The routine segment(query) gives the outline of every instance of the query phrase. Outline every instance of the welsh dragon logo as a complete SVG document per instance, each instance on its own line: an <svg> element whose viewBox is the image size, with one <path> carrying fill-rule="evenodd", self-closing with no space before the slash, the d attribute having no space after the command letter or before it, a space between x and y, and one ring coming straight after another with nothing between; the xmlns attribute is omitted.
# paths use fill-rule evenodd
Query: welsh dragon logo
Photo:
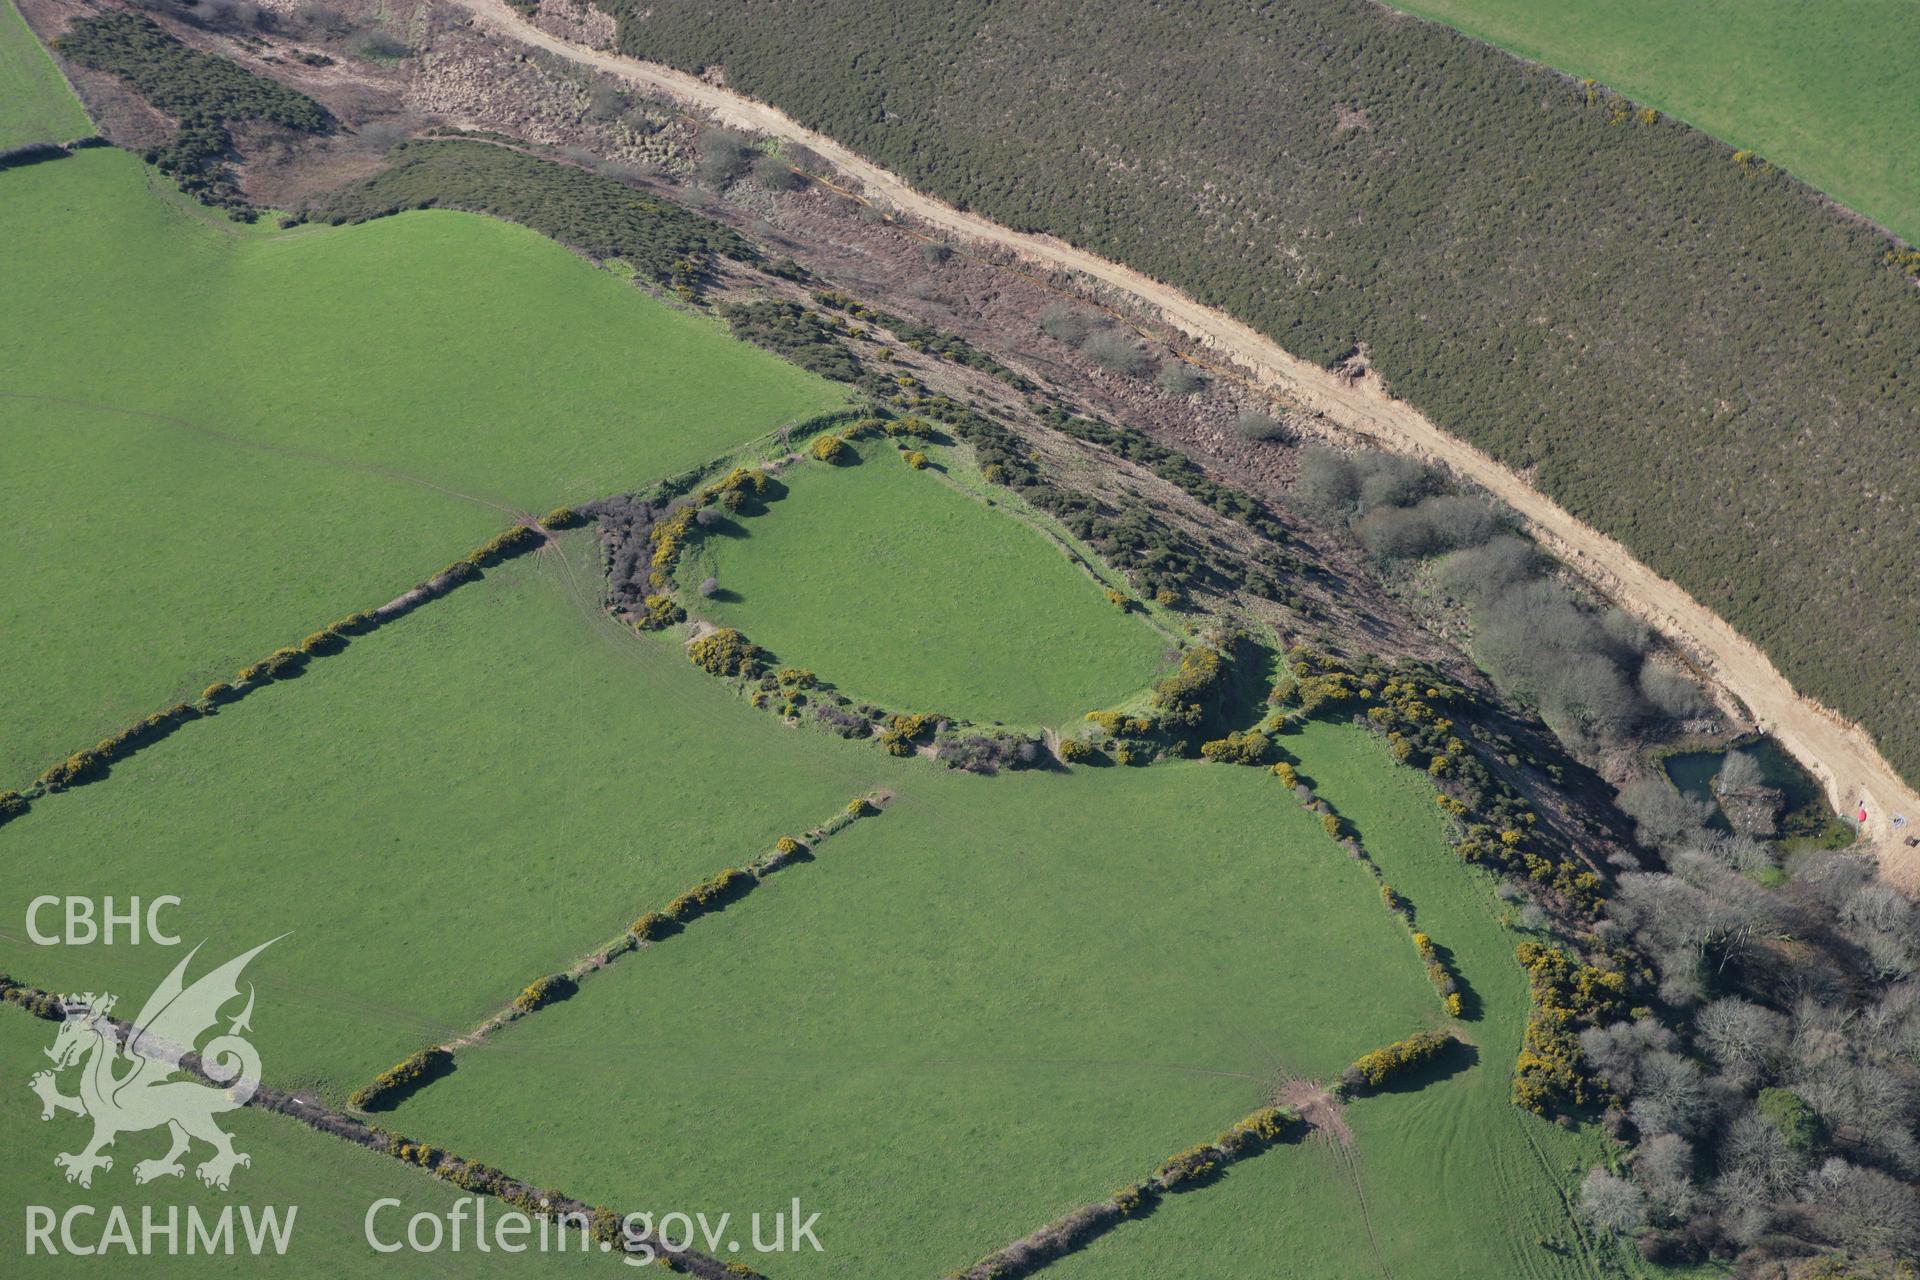
<svg viewBox="0 0 1920 1280"><path fill-rule="evenodd" d="M221 1087L177 1077L181 1060L219 1020L222 1008L239 997L239 978L245 966L276 938L239 956L187 986L184 976L199 947L195 947L157 988L131 1024L111 1018L116 996L90 993L61 998L66 1016L47 1055L55 1067L36 1073L28 1083L43 1102L42 1120L67 1112L93 1120L93 1136L81 1151L54 1156L69 1181L90 1188L95 1170L112 1170L114 1160L103 1152L121 1135L166 1126L172 1145L162 1157L137 1161L133 1170L136 1184L184 1174L181 1160L196 1139L213 1147L213 1155L195 1168L202 1183L226 1191L235 1167L250 1165L250 1156L235 1150L230 1136L215 1123L215 1117L246 1105L258 1088L261 1064L255 1047L240 1033L249 1031L255 996L249 983L245 1008L200 1050L202 1072ZM78 1095L59 1093L58 1073L79 1067Z"/></svg>

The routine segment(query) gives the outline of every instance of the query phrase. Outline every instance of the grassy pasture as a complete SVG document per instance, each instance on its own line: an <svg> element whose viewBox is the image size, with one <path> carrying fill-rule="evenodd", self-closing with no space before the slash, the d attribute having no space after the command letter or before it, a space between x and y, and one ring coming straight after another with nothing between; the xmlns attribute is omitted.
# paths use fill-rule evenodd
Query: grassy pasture
<svg viewBox="0 0 1920 1280"><path fill-rule="evenodd" d="M463 1192L424 1173L270 1113L243 1109L219 1122L253 1163L236 1171L230 1193L203 1187L192 1169L210 1150L196 1143L183 1177L135 1186L132 1168L137 1161L162 1156L168 1143L165 1129L123 1136L113 1148L114 1168L97 1174L90 1191L68 1184L53 1162L54 1153L78 1151L91 1131L88 1122L64 1113L43 1124L38 1099L25 1085L29 1076L49 1065L40 1052L54 1042L55 1026L9 1006L0 1010L0 1130L8 1136L7 1160L0 1162L0 1200L8 1209L0 1224L0 1253L9 1258L9 1275L97 1277L106 1271L156 1277L444 1277L621 1273L619 1265L599 1256L478 1253L470 1245L462 1252L378 1254L364 1240L363 1219L374 1200L391 1197L403 1206L383 1210L376 1223L384 1243L402 1237L407 1217L419 1212L444 1213ZM120 1249L102 1257L25 1255L24 1205L46 1206L58 1214L75 1204L98 1205L98 1212L75 1227L81 1243L97 1242L109 1204L124 1205L138 1239L141 1207L152 1206L162 1223L169 1206L180 1209L183 1251L189 1204L211 1220L230 1204L236 1209L235 1235L240 1237L239 1207L297 1209L286 1254L166 1256L164 1237L156 1238L162 1252L130 1262ZM62 1092L74 1094L78 1072L69 1070L60 1078Z"/></svg>
<svg viewBox="0 0 1920 1280"><path fill-rule="evenodd" d="M870 746L785 729L688 664L676 639L637 636L601 614L585 534L571 535L570 563L552 550L517 560L396 623L115 765L109 778L45 800L0 830L8 887L0 899L0 970L50 990L106 989L138 1001L179 958L169 947L42 947L29 944L21 926L28 898L50 890L97 897L181 895L177 930L189 944L206 939L208 964L292 929L252 966L261 999L254 1023L270 1081L317 1086L336 1100L415 1047L462 1032L535 978L559 969L700 878L768 851L775 839L825 821L856 795L929 766L895 761Z"/></svg>
<svg viewBox="0 0 1920 1280"><path fill-rule="evenodd" d="M1225 1275L1279 1275L1315 1280L1386 1274L1469 1280L1494 1275L1553 1279L1595 1276L1594 1256L1606 1256L1633 1274L1647 1270L1634 1252L1577 1235L1562 1197L1577 1195L1578 1180L1601 1155L1592 1135L1570 1134L1509 1105L1508 1090L1527 1010L1526 980L1511 951L1525 937L1503 924L1492 877L1461 865L1444 843L1431 789L1417 773L1393 766L1379 740L1348 726L1314 724L1285 742L1320 790L1355 826L1389 882L1415 905L1418 926L1451 950L1480 1007L1482 1016L1459 1027L1480 1053L1477 1066L1414 1091L1357 1100L1346 1112L1355 1136L1350 1162L1325 1140L1235 1167L1218 1186L1167 1200L1150 1218L1126 1225L1049 1271L1067 1280L1141 1280L1180 1272L1181 1264L1203 1256Z"/></svg>
<svg viewBox="0 0 1920 1280"><path fill-rule="evenodd" d="M696 612L742 631L789 663L811 668L853 697L903 711L937 711L983 722L1060 724L1123 700L1151 680L1169 643L1135 614L1123 614L1103 596L1104 589L1037 531L929 472L915 472L888 443L869 442L856 465L831 465L808 458L782 473L791 492L762 516L732 522L729 536L708 537L680 574L686 587L713 573L723 590L710 601L685 593Z"/></svg>
<svg viewBox="0 0 1920 1280"><path fill-rule="evenodd" d="M93 131L90 123L73 92L10 0L0 4L0 151L34 142L66 143Z"/></svg>
<svg viewBox="0 0 1920 1280"><path fill-rule="evenodd" d="M0 321L10 371L0 393L0 448L32 463L0 471L8 534L0 540L0 571L13 586L0 604L0 660L18 675L1 696L0 785L19 785L50 762L353 609L377 605L524 513L640 485L840 400L840 390L725 335L709 320L673 311L528 230L473 215L429 210L342 228L239 228L150 185L135 158L104 149L1 174L0 241L29 249L16 256Z"/></svg>
<svg viewBox="0 0 1920 1280"><path fill-rule="evenodd" d="M1868 0L1842 5L1783 0L1571 0L1546 6L1530 0L1392 0L1394 5L1576 76L1592 78L1743 149L1750 149L1912 242L1920 242L1920 39L1909 0Z"/></svg>
<svg viewBox="0 0 1920 1280"><path fill-rule="evenodd" d="M1083 769L1062 775L931 776L739 905L587 982L572 1000L509 1028L396 1113L399 1128L487 1158L510 1153L526 1175L605 1203L744 1212L800 1200L821 1217L822 1253L765 1258L761 1269L782 1277L939 1275L1077 1205L1105 1194L1262 1104L1285 1075L1325 1078L1367 1048L1439 1020L1438 1006L1403 935L1364 875L1265 771L1181 762L1145 770ZM1284 1147L1259 1158L1285 1164L1300 1154Z"/></svg>
<svg viewBox="0 0 1920 1280"><path fill-rule="evenodd" d="M14 464L0 470L0 505L9 513L9 536L0 541L0 571L11 585L0 605L0 649L11 674L0 697L9 731L0 745L1 785L19 786L57 758L184 696L356 607L384 602L419 577L487 540L507 519L489 508L447 500L387 477L307 463L116 413L0 397L0 436ZM303 543L327 550L294 566L288 560ZM267 539L281 543L278 553L260 554Z"/></svg>

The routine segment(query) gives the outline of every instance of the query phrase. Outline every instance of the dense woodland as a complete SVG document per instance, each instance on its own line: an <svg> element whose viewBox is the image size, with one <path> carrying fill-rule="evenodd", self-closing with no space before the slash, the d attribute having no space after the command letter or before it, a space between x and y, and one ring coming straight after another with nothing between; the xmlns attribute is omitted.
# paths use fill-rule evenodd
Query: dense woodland
<svg viewBox="0 0 1920 1280"><path fill-rule="evenodd" d="M1882 1264L1920 1257L1920 1134L1920 919L1911 900L1877 879L1872 856L1805 839L1775 840L1770 822L1742 831L1655 773L1630 782L1618 795L1646 858L1621 855L1616 878L1582 902L1595 921L1573 929L1581 954L1523 943L1534 1006L1515 1076L1514 1102L1541 1113L1600 1119L1621 1145L1583 1181L1580 1208L1596 1227L1634 1236L1645 1258L1669 1264L1739 1257L1743 1276L1780 1277L1780 1266L1832 1248L1826 1277L1879 1277ZM1698 687L1650 658L1645 627L1616 609L1593 605L1562 582L1552 561L1508 527L1502 511L1403 456L1309 451L1294 499L1341 522L1385 570L1422 565L1422 577L1472 618L1474 654L1506 698L1535 706L1581 757L1656 744L1705 707ZM1771 785L1759 757L1739 750L1728 755L1712 787L1722 801ZM1466 830L1461 856L1495 867L1508 830L1528 832L1509 815ZM1455 796L1466 758L1432 773ZM1409 736L1413 765L1436 746Z"/></svg>
<svg viewBox="0 0 1920 1280"><path fill-rule="evenodd" d="M1332 363L1363 347L1396 392L1534 479L1569 509L1615 535L1763 645L1796 685L1867 724L1908 777L1920 777L1920 613L1913 604L1913 566L1920 561L1920 478L1910 448L1920 408L1920 296L1884 238L1753 156L1446 30L1355 0L1286 0L1270 4L991 5L982 0L906 0L880 9L846 0L717 5L709 0L604 0L620 17L624 50L692 70L721 65L730 86L774 102L955 203L1023 229L1050 231L1135 265L1247 319L1299 354Z"/></svg>

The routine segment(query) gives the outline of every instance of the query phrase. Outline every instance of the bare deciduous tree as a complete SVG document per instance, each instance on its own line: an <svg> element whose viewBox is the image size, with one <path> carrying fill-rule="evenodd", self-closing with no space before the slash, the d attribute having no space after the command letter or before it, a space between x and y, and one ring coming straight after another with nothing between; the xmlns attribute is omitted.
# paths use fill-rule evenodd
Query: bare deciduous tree
<svg viewBox="0 0 1920 1280"><path fill-rule="evenodd" d="M1581 1185L1581 1210L1592 1224L1601 1229L1621 1233L1631 1233L1644 1225L1646 1205L1645 1194L1631 1182L1596 1167L1587 1174Z"/></svg>

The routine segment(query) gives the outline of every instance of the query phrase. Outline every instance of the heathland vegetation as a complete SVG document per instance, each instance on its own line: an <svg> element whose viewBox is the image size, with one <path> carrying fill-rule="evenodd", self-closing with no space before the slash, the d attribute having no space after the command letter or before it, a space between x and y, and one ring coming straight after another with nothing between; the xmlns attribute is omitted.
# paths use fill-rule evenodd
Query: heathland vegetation
<svg viewBox="0 0 1920 1280"><path fill-rule="evenodd" d="M154 699L48 777L67 793L0 804L15 882L125 898L194 887L180 930L225 939L281 928L256 1025L272 1077L606 1204L782 1205L796 1192L831 1216L832 1253L783 1259L779 1273L1009 1275L1109 1232L1106 1274L1168 1274L1200 1229L1218 1232L1205 1257L1275 1271L1584 1275L1715 1255L1771 1264L1830 1247L1857 1258L1911 1257L1917 921L1861 856L1730 835L1658 778L1622 793L1638 834L1520 794L1530 775L1598 789L1540 733L1434 666L1341 655L1337 634L1275 654L1205 610L1292 599L1300 573L1275 514L1129 427L1078 416L967 342L921 328L908 341L1012 387L1053 428L1143 466L1270 548L1265 562L1179 533L1140 494L1096 500L1006 418L939 396L852 337L914 326L833 291L720 305L733 331L857 389L878 407L862 422L839 392L648 304L634 323L625 286L516 227L400 207L450 202L520 220L698 305L716 258L751 259L742 242L617 184L471 139L412 144L329 215L368 226L239 228L89 155L2 174L24 232L62 251L26 293L15 341L43 386L11 400L29 512L85 510L98 529L43 528L62 571L17 604L21 627L69 627L35 662L89 654L84 573L126 546L173 569L139 578L122 611L189 641L210 592L308 575L287 614L352 594L264 644L250 604L203 698ZM1695 709L1634 626L1567 587L1491 506L1404 461L1311 455L1294 514L1351 531L1388 581L1468 629L1509 703L1537 705L1580 757L1625 759ZM1318 33L1374 97L1339 104L1329 147L1363 216L1412 240L1370 134L1456 147L1383 82L1387 56L1339 24ZM1654 172L1697 142L1598 93L1559 100L1547 81L1537 115L1550 177L1581 129L1604 172L1640 145ZM999 693L970 667L1027 674L1048 703L1095 696L1092 654L1117 692L1063 736L957 728L933 712ZM42 986L146 989L178 954L150 948L53 952L0 938L0 966ZM545 1194L395 1137L389 1153L523 1201ZM1300 241L1302 281L1334 264L1368 278L1342 219ZM1191 616L1179 667L1134 698L1157 645L1138 614ZM415 567L384 559L411 534L410 489L423 526L486 525ZM1088 579L1012 516L1041 510L1109 564ZM1503 80L1448 126L1476 138L1519 117ZM347 479L388 484L352 538L301 517L359 512ZM225 543L177 542L180 501L140 468L174 481ZM1486 319L1430 260L1425 297L1458 322ZM358 613L449 560L395 625ZM1431 220L1455 225L1489 199L1475 169ZM1118 375L1152 372L1140 351L1118 339L1084 348ZM898 708L854 705L822 680L893 685ZM700 172L752 163L740 139L707 138ZM1763 782L1737 755L1718 780L1723 801ZM197 92L257 91L189 58ZM108 662L140 670L142 631L125 627ZM1566 262L1547 261L1541 295L1566 306ZM943 615L970 574L990 608ZM43 422L98 429L71 455ZM384 592L328 567L359 553ZM1332 1139L1299 1151L1297 1106ZM746 611L712 631L681 626L707 609ZM61 687L94 696L93 671L77 659ZM1780 195L1779 179L1748 163L1738 180ZM1139 676L1108 647L1141 641ZM22 575L51 553L22 538ZM141 450L144 423L180 456Z"/></svg>
<svg viewBox="0 0 1920 1280"><path fill-rule="evenodd" d="M1920 243L1920 169L1912 145L1920 133L1920 58L1912 37L1913 9L1903 0L1870 0L1845 6L1808 5L1795 0L1724 0L1676 5L1659 0L1581 0L1545 6L1522 0L1395 0L1393 7L1429 17L1575 76L1591 78L1694 125L1735 147L1756 153L1910 241Z"/></svg>
<svg viewBox="0 0 1920 1280"><path fill-rule="evenodd" d="M76 64L120 76L138 94L177 123L166 143L148 150L145 159L176 179L183 191L208 204L230 208L246 220L256 216L250 203L241 195L226 162L235 154L229 124L272 125L295 133L316 134L331 131L336 121L318 102L267 77L252 73L227 58L193 49L144 16L126 11L114 11L75 20L56 43L61 53Z"/></svg>
<svg viewBox="0 0 1920 1280"><path fill-rule="evenodd" d="M1920 636L1906 568L1920 558L1920 483L1906 445L1920 402L1920 297L1881 234L1841 215L1768 163L1594 87L1583 86L1437 27L1355 0L1289 0L1265 9L1137 5L1097 15L1071 5L901 4L877 19L864 6L818 3L764 24L729 24L700 4L618 5L623 49L692 70L723 66L730 86L772 101L942 196L1018 228L1049 231L1124 261L1239 315L1300 355L1329 364L1363 352L1401 396L1517 469L1582 518L1611 533L1762 645L1797 686L1867 725L1908 775L1920 777L1920 726L1907 711L1920 697Z"/></svg>
<svg viewBox="0 0 1920 1280"><path fill-rule="evenodd" d="M519 223L594 258L620 260L649 281L695 291L708 274L713 258L747 259L756 256L749 243L728 228L607 177L486 142L452 139L425 139L400 144L389 156L392 165L374 176L326 196L317 203L312 216L337 223L362 221L407 209L437 207L482 213Z"/></svg>
<svg viewBox="0 0 1920 1280"><path fill-rule="evenodd" d="M806 460L781 473L788 494L763 517L730 519L701 538L701 552L681 565L690 610L721 625L738 628L786 662L813 669L852 697L902 711L929 710L985 723L1058 724L1075 721L1086 711L1121 702L1149 683L1169 642L1142 619L1138 604L1124 609L1107 599L1107 586L1011 513L911 465L890 443L843 444L839 466Z"/></svg>
<svg viewBox="0 0 1920 1280"><path fill-rule="evenodd" d="M587 979L570 1000L506 1028L394 1113L397 1128L479 1155L611 1204L671 1192L691 1203L831 1205L829 1254L781 1257L778 1275L893 1276L951 1271L1061 1213L1145 1176L1167 1158L1253 1112L1290 1076L1329 1079L1362 1051L1442 1019L1399 924L1381 910L1372 881L1267 771L1178 762L1145 770L1077 768L1070 774L922 772L882 813L834 836L812 863L784 873L697 928ZM568 1088L529 1087L529 1073L553 1072ZM677 1033L649 1012L671 1006ZM1329 784L1348 781L1337 764L1323 771Z"/></svg>
<svg viewBox="0 0 1920 1280"><path fill-rule="evenodd" d="M350 611L377 606L524 514L599 497L691 464L837 402L842 392L666 307L528 230L468 214L423 211L340 229L239 227L149 190L136 159L114 150L95 150L1 174L0 237L39 249L18 262L0 324L11 358L0 423L18 465L0 470L0 488L23 530L0 550L12 589L0 607L0 655L33 678L8 685L0 785L19 786L49 764Z"/></svg>

